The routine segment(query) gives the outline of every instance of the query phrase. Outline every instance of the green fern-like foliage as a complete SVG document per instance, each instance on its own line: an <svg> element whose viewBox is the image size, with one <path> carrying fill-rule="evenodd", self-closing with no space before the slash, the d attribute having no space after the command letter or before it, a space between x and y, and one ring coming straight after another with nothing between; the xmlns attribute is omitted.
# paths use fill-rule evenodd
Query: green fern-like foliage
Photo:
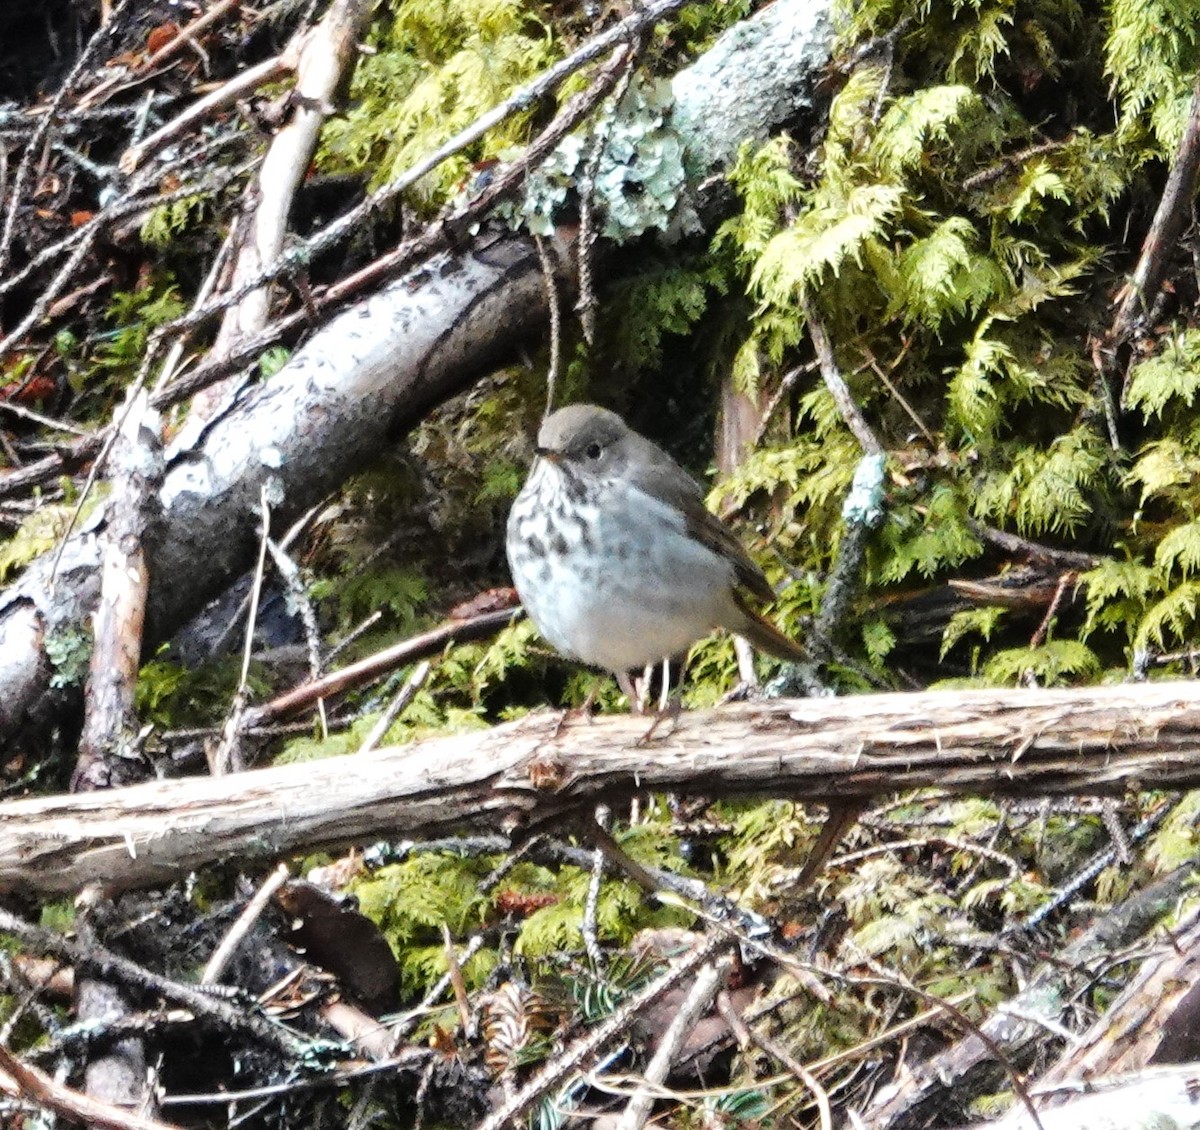
<svg viewBox="0 0 1200 1130"><path fill-rule="evenodd" d="M648 269L615 286L608 298L608 308L605 314L605 328L611 328L604 338L605 361L652 371L663 365L667 348L676 339L696 332L701 319L710 311L713 298L725 296L730 282L718 263L651 263Z"/></svg>
<svg viewBox="0 0 1200 1130"><path fill-rule="evenodd" d="M1108 13L1110 26L1106 48L1106 68L1121 92L1121 128L1136 136L1149 124L1159 144L1165 149L1175 146L1182 133L1191 97L1192 81L1186 76L1195 74L1200 57L1200 30L1197 25L1197 10L1192 3L1175 4L1167 0L1112 0Z"/></svg>
<svg viewBox="0 0 1200 1130"><path fill-rule="evenodd" d="M883 550L878 559L879 579L886 583L902 582L915 574L928 580L947 568L955 568L980 555L983 549L980 539L969 523L969 511L964 497L945 483L934 486L924 505L900 505L895 507L881 539Z"/></svg>
<svg viewBox="0 0 1200 1130"><path fill-rule="evenodd" d="M743 286L753 311L731 366L736 386L750 396L770 395L784 372L811 355L806 310L819 315L854 399L897 464L920 470L892 474L885 522L867 551L872 594L989 567L979 522L1053 544L1090 548L1103 559L1078 582L1087 613L1059 623L1055 640L1030 653L1011 637L1017 621L993 612L959 618L945 631L942 656L971 635L971 667L980 678L1009 682L1018 670L1054 681L1087 679L1129 660L1134 646L1171 647L1192 637L1197 606L1193 576L1200 552L1192 527L1200 432L1193 424L1200 352L1195 331L1183 324L1132 370L1123 391L1104 386L1088 354L1083 328L1111 316L1114 207L1143 188L1144 167L1171 159L1195 72L1196 21L1153 0L1114 1L1102 23L1072 0L972 1L941 5L876 0L846 7L845 44L858 44L908 21L886 63L857 65L833 99L820 147L809 155L785 136L743 151L730 176L742 206L718 231L712 249ZM840 508L858 452L857 444L816 375L798 381L789 426L768 430L765 443L718 488L720 505L750 509L771 498L770 538L798 572L826 569L836 555L842 523ZM862 633L863 655L877 670L905 639ZM1140 496L1139 519L1114 530L1114 515L1131 512ZM1124 408L1124 446L1114 446L1114 415ZM1094 112L1115 94L1117 115Z"/></svg>
<svg viewBox="0 0 1200 1130"><path fill-rule="evenodd" d="M507 872L501 892L483 893L480 883L498 861L495 857L472 858L446 853L421 853L399 863L385 865L353 886L363 912L381 927L397 954L406 990L422 992L447 970L442 927L458 940L495 925L500 915L499 894L509 903L534 895L545 904L524 916L511 940L513 951L536 969L543 960L583 950L582 926L592 878L590 871L568 866L553 870L525 862ZM639 929L691 925L691 916L679 909L660 906L646 899L643 890L628 880L606 878L601 885L594 920L598 940L605 946L623 946ZM678 871L685 868L677 847L661 822L656 820L619 834L624 851L644 865ZM472 987L482 984L499 959L495 948L484 946L464 971Z"/></svg>
<svg viewBox="0 0 1200 1130"><path fill-rule="evenodd" d="M1200 814L1200 791L1193 790L1187 793L1172 809L1168 818L1152 837L1147 852L1147 858L1156 873L1164 873L1195 859L1200 850L1200 837L1197 833L1197 818Z"/></svg>
<svg viewBox="0 0 1200 1130"><path fill-rule="evenodd" d="M944 658L961 640L975 636L979 636L984 643L990 639L1004 619L1006 610L991 606L954 613L943 632L940 658ZM978 665L973 661L972 670Z"/></svg>
<svg viewBox="0 0 1200 1130"><path fill-rule="evenodd" d="M163 277L135 290L115 292L105 314L106 328L99 335L90 354L76 367L74 383L89 405L96 399L106 405L135 373L144 355L150 334L155 328L183 314L184 306L174 279Z"/></svg>
<svg viewBox="0 0 1200 1130"><path fill-rule="evenodd" d="M722 814L730 821L730 834L721 844L727 859L727 882L746 899L753 900L767 895L781 869L794 866L804 858L808 848L815 840L817 825L805 816L803 808L790 802L772 801L764 803L722 806Z"/></svg>
<svg viewBox="0 0 1200 1130"><path fill-rule="evenodd" d="M1011 460L1006 467L997 469L986 479L978 493L974 509L979 516L1004 524L1012 523L1022 532L1037 536L1052 533L1071 536L1081 530L1095 508L1098 491L1103 487L1107 459L1104 441L1091 429L1079 428L1055 439L1043 450L1027 447L1010 449Z"/></svg>
<svg viewBox="0 0 1200 1130"><path fill-rule="evenodd" d="M441 932L444 924L454 937L463 937L482 924L488 909L487 901L479 892L479 883L488 871L488 861L430 853L417 855L401 863L387 865L353 887L363 913L378 923L397 953L403 989L415 993L427 988L448 969ZM491 953L480 953L463 967L464 976L473 988L483 983L493 963Z"/></svg>
<svg viewBox="0 0 1200 1130"><path fill-rule="evenodd" d="M150 246L160 249L165 249L184 233L199 227L206 218L207 207L203 197L199 195L156 207L148 213L140 228L140 236Z"/></svg>
<svg viewBox="0 0 1200 1130"><path fill-rule="evenodd" d="M881 858L864 862L839 893L854 930L848 941L853 950L871 958L887 957L911 969L933 956L927 943L931 925L945 918L954 903L935 889L928 879L905 868L899 859Z"/></svg>
<svg viewBox="0 0 1200 1130"><path fill-rule="evenodd" d="M561 951L582 950L582 925L588 890L593 880L589 871L564 866L555 878L554 890L558 897L555 902L534 912L523 922L515 945L518 952L529 957L548 956ZM595 925L601 943L624 944L640 929L691 925L691 916L677 908L657 906L648 901L640 887L626 879L604 881L596 904ZM668 834L662 823L653 821L623 832L617 838L623 849L636 861L646 866L675 871L685 870L677 842Z"/></svg>
<svg viewBox="0 0 1200 1130"><path fill-rule="evenodd" d="M1161 342L1158 354L1143 361L1133 369L1125 393L1125 404L1148 418L1162 419L1169 412L1176 416L1190 409L1200 388L1200 331L1189 327L1179 333L1166 336Z"/></svg>
<svg viewBox="0 0 1200 1130"><path fill-rule="evenodd" d="M983 670L984 680L991 684L1016 684L1025 679L1032 678L1040 685L1055 685L1078 681L1092 681L1101 673L1102 665L1099 659L1087 645L1075 640L1054 640L1038 646L1000 651L991 658Z"/></svg>
<svg viewBox="0 0 1200 1130"><path fill-rule="evenodd" d="M355 71L351 96L354 105L343 120L331 122L323 138L322 164L329 169L369 171L373 187L389 181L421 159L542 70L551 61L555 50L550 29L538 5L524 0L434 0L428 3L397 5L390 21L375 26L371 40L376 53L362 60ZM520 114L495 128L471 151L446 161L419 189L427 201L448 192L465 178L472 162L494 158L524 140L529 114Z"/></svg>
<svg viewBox="0 0 1200 1130"><path fill-rule="evenodd" d="M1106 562L1084 575L1088 593L1088 630L1120 631L1136 649L1167 649L1188 644L1194 638L1200 595L1197 573L1200 568L1200 496L1195 488L1200 467L1200 434L1192 406L1200 385L1200 338L1192 328L1184 328L1163 336L1158 352L1132 367L1125 389L1125 403L1144 424L1143 440L1123 477L1136 516L1124 538L1125 560Z"/></svg>
<svg viewBox="0 0 1200 1130"><path fill-rule="evenodd" d="M416 613L428 596L426 581L411 570L399 565L381 565L361 572L350 571L335 580L331 579L314 585L311 594L314 598L336 600L339 622L346 628L378 610L384 611L400 631L411 631L416 621Z"/></svg>

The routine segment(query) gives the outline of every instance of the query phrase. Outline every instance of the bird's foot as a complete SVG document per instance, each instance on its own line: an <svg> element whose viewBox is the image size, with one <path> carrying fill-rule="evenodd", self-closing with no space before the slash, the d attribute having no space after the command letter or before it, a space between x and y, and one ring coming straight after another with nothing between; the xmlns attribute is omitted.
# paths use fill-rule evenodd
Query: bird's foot
<svg viewBox="0 0 1200 1130"><path fill-rule="evenodd" d="M682 701L680 695L672 695L669 699L657 712L649 728L637 744L642 745L648 745L655 737L660 727L665 723L669 723L669 729L660 736L664 739L674 732L682 711Z"/></svg>
<svg viewBox="0 0 1200 1130"><path fill-rule="evenodd" d="M552 740L557 738L568 724L581 720L590 724L594 722L593 709L605 676L600 676L594 680L583 703L578 706L562 710L553 734Z"/></svg>
<svg viewBox="0 0 1200 1130"><path fill-rule="evenodd" d="M758 684L743 680L738 683L734 688L724 694L719 701L719 705L724 705L735 702L751 701L761 696L761 688Z"/></svg>

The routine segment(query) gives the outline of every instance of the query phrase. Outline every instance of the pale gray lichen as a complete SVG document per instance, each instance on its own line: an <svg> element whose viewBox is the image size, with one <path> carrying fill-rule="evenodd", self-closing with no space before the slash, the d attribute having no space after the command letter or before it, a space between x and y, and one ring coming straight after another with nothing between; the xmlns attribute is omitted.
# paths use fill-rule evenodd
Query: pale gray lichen
<svg viewBox="0 0 1200 1130"><path fill-rule="evenodd" d="M875 528L883 519L885 457L881 454L869 454L861 458L855 472L850 490L843 504L842 514L847 523Z"/></svg>
<svg viewBox="0 0 1200 1130"><path fill-rule="evenodd" d="M620 244L637 238L650 230L662 231L670 238L696 228L699 222L685 197L686 175L683 143L670 121L673 102L668 82L634 82L623 98L591 131L567 137L528 180L524 201L503 210L510 222L539 235L550 235L563 209L579 190L579 181L589 167L597 138L603 147L594 178L593 202L602 236Z"/></svg>
<svg viewBox="0 0 1200 1130"><path fill-rule="evenodd" d="M53 670L49 682L50 687L57 689L83 685L87 672L92 650L92 639L89 633L76 626L63 625L50 632L45 638L44 649L46 657Z"/></svg>

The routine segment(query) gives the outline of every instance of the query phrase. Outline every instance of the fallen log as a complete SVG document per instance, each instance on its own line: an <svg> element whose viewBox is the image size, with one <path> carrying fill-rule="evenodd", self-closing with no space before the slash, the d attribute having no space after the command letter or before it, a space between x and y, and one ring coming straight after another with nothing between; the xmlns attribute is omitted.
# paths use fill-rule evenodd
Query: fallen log
<svg viewBox="0 0 1200 1130"><path fill-rule="evenodd" d="M1181 681L1096 688L945 691L746 703L683 715L675 731L645 746L646 718L610 715L586 724L546 712L500 726L345 758L256 770L228 777L165 780L97 793L8 802L0 822L0 890L70 891L92 880L120 888L150 885L219 859L236 858L240 864L385 837L436 837L461 832L511 832L561 822L601 801L615 802L643 789L712 796L765 795L808 801L872 797L915 788L1002 795L1119 794L1134 788L1193 787L1200 783L1200 682Z"/></svg>

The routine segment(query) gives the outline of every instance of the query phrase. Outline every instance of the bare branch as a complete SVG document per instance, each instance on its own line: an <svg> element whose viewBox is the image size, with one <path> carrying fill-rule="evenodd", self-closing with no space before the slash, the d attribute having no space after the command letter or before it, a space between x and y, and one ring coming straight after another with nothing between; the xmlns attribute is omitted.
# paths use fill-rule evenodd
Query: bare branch
<svg viewBox="0 0 1200 1130"><path fill-rule="evenodd" d="M266 857L400 834L416 838L557 825L600 802L617 803L644 789L713 796L768 795L818 801L859 799L927 786L955 793L1112 795L1130 788L1193 787L1200 783L1200 684L1180 682L1079 689L971 690L775 701L686 714L671 735L646 747L643 719L619 715L564 727L558 713L534 715L518 722L354 757L250 771L231 778L157 781L99 794L12 801L0 826L0 888L66 892L94 880L126 887L149 884L229 855Z"/></svg>
<svg viewBox="0 0 1200 1130"><path fill-rule="evenodd" d="M37 1068L23 1063L7 1049L0 1045L0 1092L26 1099L30 1102L68 1118L104 1130L178 1130L175 1124L144 1117L90 1097L63 1085Z"/></svg>

